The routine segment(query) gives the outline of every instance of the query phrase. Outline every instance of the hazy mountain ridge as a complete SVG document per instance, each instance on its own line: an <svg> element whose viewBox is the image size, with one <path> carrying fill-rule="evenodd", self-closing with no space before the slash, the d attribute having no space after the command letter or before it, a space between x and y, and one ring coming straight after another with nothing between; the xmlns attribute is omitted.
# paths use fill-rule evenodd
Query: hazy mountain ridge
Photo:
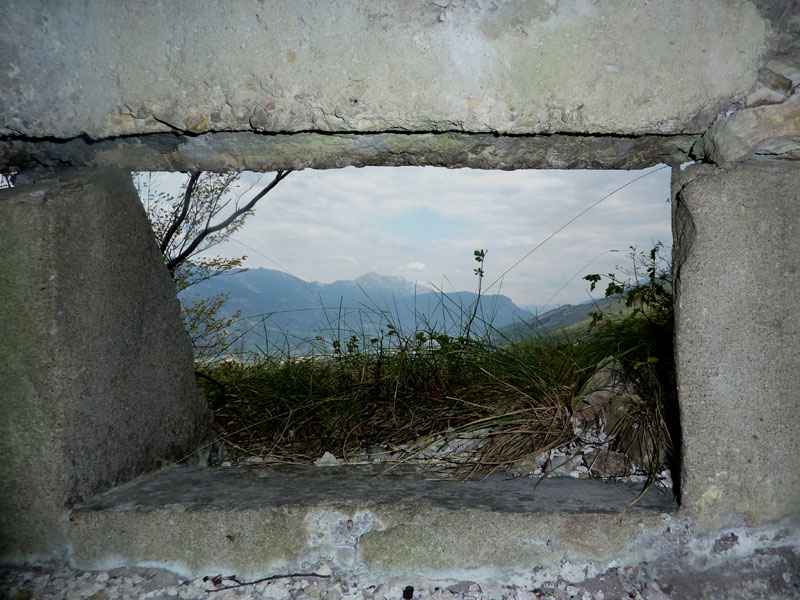
<svg viewBox="0 0 800 600"><path fill-rule="evenodd" d="M576 305L566 304L537 315L524 323L518 322L499 328L499 333L509 341L517 341L521 339L542 333L553 333L580 323L589 321L591 312L613 313L625 310L625 305L616 297L593 299Z"/></svg>
<svg viewBox="0 0 800 600"><path fill-rule="evenodd" d="M240 311L246 327L251 328L245 346L251 349L256 345L263 348L265 335L270 338L269 344L285 344L287 337L294 340L313 339L320 336L327 340L347 338L353 333L373 335L390 324L407 334L431 328L451 334L459 334L475 308L478 297L475 292L454 292L443 295L428 288L398 277L367 273L353 280L340 280L330 283L308 282L281 271L259 268L223 274L192 286L182 293L180 297L210 297L220 293L228 293L229 299L223 310L228 315ZM517 306L506 296L498 295L481 296L473 331L478 332L482 321L490 321L494 327L502 327L534 318L530 312Z"/></svg>

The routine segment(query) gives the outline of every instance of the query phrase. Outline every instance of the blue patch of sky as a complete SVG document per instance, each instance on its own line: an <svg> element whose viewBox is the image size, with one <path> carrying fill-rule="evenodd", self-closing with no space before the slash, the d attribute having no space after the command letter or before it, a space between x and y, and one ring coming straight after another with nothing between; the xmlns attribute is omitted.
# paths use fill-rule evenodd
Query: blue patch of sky
<svg viewBox="0 0 800 600"><path fill-rule="evenodd" d="M413 210L398 215L379 218L378 227L384 232L411 239L427 240L432 239L456 239L465 232L465 224L460 221L445 217L435 211L425 207L417 207Z"/></svg>

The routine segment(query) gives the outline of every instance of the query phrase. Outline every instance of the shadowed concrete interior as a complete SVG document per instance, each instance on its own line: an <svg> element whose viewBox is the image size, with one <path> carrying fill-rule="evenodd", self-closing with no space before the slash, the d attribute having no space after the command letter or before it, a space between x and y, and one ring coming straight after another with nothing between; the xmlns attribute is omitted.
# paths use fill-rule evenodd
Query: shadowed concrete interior
<svg viewBox="0 0 800 600"><path fill-rule="evenodd" d="M535 563L549 566L568 556L587 562L634 564L679 552L686 539L698 558L710 541L735 527L739 537L775 539L779 529L795 548L800 484L797 338L800 330L798 255L800 124L800 14L794 1L538 2L288 2L185 5L154 0L150 2L21 2L0 16L5 67L1 72L0 167L18 171L14 189L0 192L0 243L6 260L0 270L3 387L2 475L13 491L2 498L2 557L9 562L33 562L54 557L87 566L162 561L190 571L207 565L197 552L204 544L219 549L219 563L268 574L296 561L331 560L339 568L357 568L336 558L358 546L364 559L358 568L380 572L402 569L432 577L472 572L473 564L520 573ZM181 329L176 300L125 169L209 170L401 165L491 168L640 168L663 162L673 165L678 379L683 437L681 510L632 515L612 532L608 512L595 510L583 516L442 508L423 513L399 502L366 509L358 501L314 508L215 507L204 510L166 503L162 507L73 509L98 494L210 443L209 414L193 383L190 349ZM304 548L264 554L254 564L218 538L229 525L256 532L266 509L287 516L276 536ZM453 555L435 558L419 550L439 536L480 536L482 549L468 565ZM152 556L136 530L171 531L171 551L182 560ZM508 562L508 548L547 546L550 527L562 531L558 552ZM357 532L342 551L333 532L352 521ZM208 527L192 528L182 515L207 519ZM399 551L414 560L386 562ZM704 163L681 171L677 166L691 160Z"/></svg>

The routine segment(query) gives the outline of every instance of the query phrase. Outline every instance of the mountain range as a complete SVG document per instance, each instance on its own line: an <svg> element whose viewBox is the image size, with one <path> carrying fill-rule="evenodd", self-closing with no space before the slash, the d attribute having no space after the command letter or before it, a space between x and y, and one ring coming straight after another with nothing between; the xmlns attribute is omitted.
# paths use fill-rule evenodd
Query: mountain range
<svg viewBox="0 0 800 600"><path fill-rule="evenodd" d="M580 323L588 326L591 319L590 312L602 312L608 314L614 314L626 311L625 303L621 303L618 297L610 297L590 300L576 305L568 304L562 305L538 315L532 319L524 322L518 321L499 328L499 335L503 340L516 341L542 333L554 333L571 327Z"/></svg>
<svg viewBox="0 0 800 600"><path fill-rule="evenodd" d="M452 335L462 334L471 316L476 315L470 331L477 336L484 333L489 322L493 328L513 331L516 338L528 328L524 323L557 328L585 319L592 306L563 306L538 316L516 305L507 296L494 294L479 297L476 293L463 291L443 294L430 288L417 285L402 278L369 273L352 280L340 280L330 283L308 282L281 271L263 268L257 268L221 274L191 286L181 293L181 299L213 297L221 293L229 295L221 312L225 317L240 312L240 327L247 332L243 339L243 347L250 351L269 348L296 349L303 340L348 340L351 335L373 337L381 331L388 333L390 326L403 335L432 329Z"/></svg>

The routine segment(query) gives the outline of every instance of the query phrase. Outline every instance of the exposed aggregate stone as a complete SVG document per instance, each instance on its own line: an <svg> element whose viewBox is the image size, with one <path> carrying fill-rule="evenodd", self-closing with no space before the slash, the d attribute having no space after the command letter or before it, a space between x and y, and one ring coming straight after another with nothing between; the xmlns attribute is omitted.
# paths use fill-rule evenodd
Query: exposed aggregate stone
<svg viewBox="0 0 800 600"><path fill-rule="evenodd" d="M355 584L340 576L319 577L303 576L245 582L232 575L219 575L188 579L164 570L152 568L123 567L107 571L82 571L59 565L44 567L0 567L0 591L4 600L47 600L54 599L121 600L132 598L147 600L181 599L238 600L397 600L427 599L434 600L477 600L486 598L500 600L560 600L564 599L599 600L621 597L643 600L661 600L669 596L652 594L659 587L653 584L647 585L628 585L624 591L619 581L608 581L611 595L589 582L585 585L570 583L560 577L557 581L525 587L508 585L498 582L480 583L465 581L416 588L400 583Z"/></svg>
<svg viewBox="0 0 800 600"><path fill-rule="evenodd" d="M564 560L556 580L541 578L541 569L533 567L528 585L511 585L498 581L475 582L471 581L436 582L413 586L401 581L370 581L330 570L326 564L316 571L331 575L302 574L288 577L278 576L252 581L244 581L233 575L218 574L192 579L158 568L123 567L105 571L81 571L58 564L36 567L0 566L0 600L123 600L130 599L155 600L402 600L686 600L719 598L757 600L800 599L800 578L797 573L800 562L800 548L780 548L775 551L760 550L745 560L696 571L677 567L655 576L648 563L610 569L604 573L586 573L587 578L576 577L571 562Z"/></svg>

